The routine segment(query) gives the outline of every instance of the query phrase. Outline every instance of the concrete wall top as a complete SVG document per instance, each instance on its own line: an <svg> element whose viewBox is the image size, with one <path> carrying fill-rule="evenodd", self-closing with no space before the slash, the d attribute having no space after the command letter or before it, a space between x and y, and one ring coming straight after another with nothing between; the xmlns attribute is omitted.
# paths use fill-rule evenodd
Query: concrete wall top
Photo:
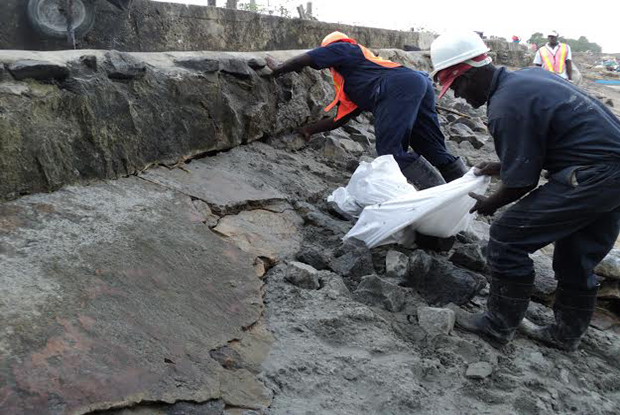
<svg viewBox="0 0 620 415"><path fill-rule="evenodd" d="M308 49L318 46L325 35L336 30L345 32L366 46L376 48L402 48L406 45L415 45L427 50L434 37L421 33L353 26L309 20L291 19L238 10L210 7L155 2L147 0L135 0L130 12L122 12L104 1L98 0L95 26L92 31L79 41L78 47L84 49L114 49L124 51L158 52L165 51L253 51L299 49ZM26 15L26 0L2 0L0 7L0 49L45 50L67 50L67 42L42 39L31 28Z"/></svg>

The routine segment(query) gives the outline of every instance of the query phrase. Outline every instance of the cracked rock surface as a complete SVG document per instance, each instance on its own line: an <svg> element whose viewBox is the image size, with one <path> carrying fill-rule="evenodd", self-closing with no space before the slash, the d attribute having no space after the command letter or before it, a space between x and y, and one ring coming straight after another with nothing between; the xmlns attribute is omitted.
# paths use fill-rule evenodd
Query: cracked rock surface
<svg viewBox="0 0 620 415"><path fill-rule="evenodd" d="M12 190L4 193L0 209L0 402L1 414L205 415L404 414L500 413L505 414L616 414L620 400L620 329L616 253L609 256L603 271L604 295L580 350L572 354L541 346L518 333L513 343L498 351L477 336L453 328L453 307L484 311L489 274L483 261L489 226L486 220L475 221L473 228L461 234L450 252L435 253L415 247L385 246L370 250L358 241L341 242L353 223L324 201L331 191L345 184L360 160L373 156L374 130L365 115L345 128L304 141L287 129L320 113L320 103L329 90L323 74L302 72L269 84L252 71L261 68L260 55L208 54L200 56L136 54L146 62L144 76L111 80L102 72L73 84L69 93L56 82L18 81L5 72L0 87L0 121L0 138L24 137L41 142L15 142L34 152L29 155L10 145L0 157ZM477 151L471 142L447 135L449 146L469 163L492 158L493 142L483 130L485 111L475 111L449 96L442 105L460 114L440 113L445 125L462 123L483 138ZM550 257L551 247L533 255L539 275L536 296L528 311L529 320L548 324L555 287ZM210 118L211 133L195 129L208 115L194 112L214 89L199 90L209 79L234 96L248 99L216 110L206 101L206 113L229 112L224 118ZM29 137L26 124L17 126L19 107L26 115L33 105L55 118L37 120L48 129ZM115 116L81 133L61 129L81 116ZM162 85L177 91L188 106L154 102ZM124 119L165 107L170 113L131 124ZM36 178L58 179L52 187L14 187ZM123 95L123 110L108 107L107 93ZM106 55L93 50L89 65L105 69ZM75 170L94 174L76 180L51 173ZM44 56L59 65L76 57L70 54ZM89 103L76 115L67 98ZM136 61L118 57L117 68L131 69ZM94 88L92 101L78 92ZM234 63L219 64L242 55L246 61ZM279 94L278 99L258 99L261 94ZM275 113L259 111L263 102ZM20 196L38 190L54 192ZM213 94L213 103L225 102Z"/></svg>

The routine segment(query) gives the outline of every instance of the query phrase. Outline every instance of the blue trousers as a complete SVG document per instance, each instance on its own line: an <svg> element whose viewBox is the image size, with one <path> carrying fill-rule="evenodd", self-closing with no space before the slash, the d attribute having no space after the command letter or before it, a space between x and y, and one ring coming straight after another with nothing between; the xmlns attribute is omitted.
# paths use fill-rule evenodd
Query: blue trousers
<svg viewBox="0 0 620 415"><path fill-rule="evenodd" d="M406 73L391 76L382 81L373 113L375 117L376 147L378 155L392 154L402 170L406 168L421 155L437 168L455 162L456 158L448 152L435 109L435 94L431 80L424 73L414 72L412 74ZM408 152L409 147L413 148L413 152Z"/></svg>
<svg viewBox="0 0 620 415"><path fill-rule="evenodd" d="M490 268L495 277L517 282L534 272L533 264L528 255L551 243L555 243L553 266L559 285L567 289L578 291L591 289L597 286L597 280L593 273L594 268L612 249L620 231L620 162L616 164L602 164L585 168L574 173L575 182L570 179L572 171L566 171L552 177L548 183L536 189L508 210L492 224L487 254Z"/></svg>

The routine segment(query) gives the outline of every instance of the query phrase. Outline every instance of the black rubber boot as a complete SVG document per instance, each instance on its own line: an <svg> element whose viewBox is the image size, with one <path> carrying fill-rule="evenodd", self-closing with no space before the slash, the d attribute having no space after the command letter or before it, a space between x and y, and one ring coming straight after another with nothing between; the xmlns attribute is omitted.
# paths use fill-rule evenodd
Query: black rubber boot
<svg viewBox="0 0 620 415"><path fill-rule="evenodd" d="M467 173L468 169L465 165L459 156L455 161L447 165L439 167L439 170L441 174L446 182L450 182L457 179L461 177L466 173Z"/></svg>
<svg viewBox="0 0 620 415"><path fill-rule="evenodd" d="M462 311L457 313L456 324L464 330L479 334L496 347L500 347L512 340L514 333L525 316L534 287L534 273L526 279L518 283L495 278L491 281L490 294L487 303L487 312L474 314Z"/></svg>
<svg viewBox="0 0 620 415"><path fill-rule="evenodd" d="M595 308L597 296L598 287L587 291L573 291L560 287L556 292L554 308L555 323L547 326L539 326L527 320L524 321L520 328L528 336L545 344L562 350L573 351L577 349L583 336L588 328Z"/></svg>
<svg viewBox="0 0 620 415"><path fill-rule="evenodd" d="M441 185L446 183L442 176L439 173L423 156L421 156L408 166L402 171L403 175L414 185L417 190L421 190Z"/></svg>

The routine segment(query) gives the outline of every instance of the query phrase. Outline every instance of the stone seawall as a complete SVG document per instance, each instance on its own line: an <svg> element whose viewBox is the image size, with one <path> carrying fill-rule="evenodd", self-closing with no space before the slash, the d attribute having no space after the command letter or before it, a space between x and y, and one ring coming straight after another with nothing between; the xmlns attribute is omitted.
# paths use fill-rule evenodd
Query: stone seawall
<svg viewBox="0 0 620 415"><path fill-rule="evenodd" d="M0 54L0 200L13 199L21 195L55 190L67 184L122 177L136 173L154 164L172 165L192 157L230 149L242 144L269 137L286 135L302 124L324 116L323 107L331 100L333 93L329 72L307 69L299 74L291 73L275 80L269 77L262 53L181 52L175 53L130 53L80 50L82 51L43 52L5 51ZM394 50L381 50L383 56L421 70L430 70L428 58L422 53L410 53ZM271 52L274 57L284 60L301 51Z"/></svg>
<svg viewBox="0 0 620 415"><path fill-rule="evenodd" d="M157 2L146 0L136 0L129 12L122 12L104 1L99 1L94 29L78 42L78 47L84 49L110 49L149 52L209 50L214 51L251 51L305 49L317 46L326 34L336 30L344 31L365 45L376 48L402 48L406 45L415 45L427 50L433 38L430 34L353 26L315 21L285 18L238 10ZM27 2L23 0L3 0L0 6L0 49L51 50L67 49L67 42L44 40L35 34L27 21L25 7Z"/></svg>

